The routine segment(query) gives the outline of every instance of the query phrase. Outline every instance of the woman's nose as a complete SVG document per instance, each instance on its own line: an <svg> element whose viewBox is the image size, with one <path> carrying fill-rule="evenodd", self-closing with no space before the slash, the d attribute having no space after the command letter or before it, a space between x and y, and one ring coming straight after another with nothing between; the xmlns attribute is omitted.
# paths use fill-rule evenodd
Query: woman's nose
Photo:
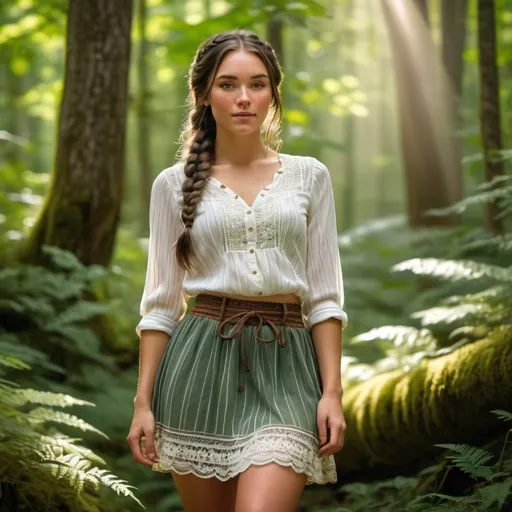
<svg viewBox="0 0 512 512"><path fill-rule="evenodd" d="M250 98L248 94L246 89L243 87L242 86L240 94L238 98L238 102L242 103L246 103L250 101Z"/></svg>

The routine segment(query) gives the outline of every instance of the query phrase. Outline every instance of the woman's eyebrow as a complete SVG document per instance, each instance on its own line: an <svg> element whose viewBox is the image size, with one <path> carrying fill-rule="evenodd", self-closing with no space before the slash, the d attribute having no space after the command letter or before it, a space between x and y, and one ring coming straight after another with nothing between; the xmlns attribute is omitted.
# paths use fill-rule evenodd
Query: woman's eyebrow
<svg viewBox="0 0 512 512"><path fill-rule="evenodd" d="M239 78L235 75L223 75L216 77L216 80L223 79L239 80L237 79ZM257 74L259 75L254 75L250 77L252 79L263 78L267 78L269 77L265 74Z"/></svg>

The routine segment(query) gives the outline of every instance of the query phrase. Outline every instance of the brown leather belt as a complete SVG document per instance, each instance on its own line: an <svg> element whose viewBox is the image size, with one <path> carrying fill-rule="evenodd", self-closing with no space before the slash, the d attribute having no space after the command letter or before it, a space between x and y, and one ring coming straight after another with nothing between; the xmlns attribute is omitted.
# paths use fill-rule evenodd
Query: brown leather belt
<svg viewBox="0 0 512 512"><path fill-rule="evenodd" d="M223 340L233 340L239 335L240 357L240 367L244 370L249 372L243 338L243 329L245 325L257 325L255 336L256 340L262 343L270 343L278 340L281 347L286 346L285 331L286 326L305 328L300 305L293 303L284 303L243 300L207 294L199 294L196 298L195 304L190 314L218 320L217 335ZM275 335L267 340L259 336L260 330L264 322L272 328ZM228 334L223 334L226 324L235 324ZM243 391L243 386L239 386L239 391Z"/></svg>

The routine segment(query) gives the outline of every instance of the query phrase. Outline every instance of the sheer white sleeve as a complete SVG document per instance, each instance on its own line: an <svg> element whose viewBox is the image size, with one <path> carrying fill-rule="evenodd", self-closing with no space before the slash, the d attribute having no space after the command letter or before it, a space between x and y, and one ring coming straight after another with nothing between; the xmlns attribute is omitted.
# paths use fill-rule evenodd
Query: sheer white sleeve
<svg viewBox="0 0 512 512"><path fill-rule="evenodd" d="M174 245L182 231L179 208L169 184L167 175L168 169L158 175L152 186L149 216L149 225L150 231L146 277L145 285L140 306L140 313L143 317L135 330L140 338L142 330L161 330L171 335L186 312L187 306L187 297L182 288L185 271L177 264Z"/></svg>
<svg viewBox="0 0 512 512"><path fill-rule="evenodd" d="M330 175L326 166L315 158L313 170L314 174L311 195L310 208L308 214L308 247L307 251L306 268L309 290L303 304L303 313L307 318L306 325L309 330L315 324L331 318L341 319L343 329L347 323L347 315L343 309L344 301L343 279L338 242L334 196Z"/></svg>

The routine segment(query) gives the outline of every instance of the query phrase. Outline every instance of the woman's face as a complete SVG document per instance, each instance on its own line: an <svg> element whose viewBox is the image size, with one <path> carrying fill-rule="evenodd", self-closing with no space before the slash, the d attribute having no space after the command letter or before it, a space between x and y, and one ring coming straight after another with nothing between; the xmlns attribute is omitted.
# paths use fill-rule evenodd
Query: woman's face
<svg viewBox="0 0 512 512"><path fill-rule="evenodd" d="M272 91L268 71L259 57L252 53L240 50L230 52L225 56L216 73L208 99L217 127L235 134L246 135L255 131L259 133L260 127L265 120L272 101Z"/></svg>

